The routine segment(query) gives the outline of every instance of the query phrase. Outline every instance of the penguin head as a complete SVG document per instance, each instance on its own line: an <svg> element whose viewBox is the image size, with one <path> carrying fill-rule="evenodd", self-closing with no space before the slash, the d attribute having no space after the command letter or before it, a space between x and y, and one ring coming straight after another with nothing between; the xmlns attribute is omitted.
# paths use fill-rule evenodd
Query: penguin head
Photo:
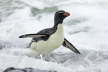
<svg viewBox="0 0 108 72"><path fill-rule="evenodd" d="M56 12L55 15L56 16L65 17L70 16L70 13L67 12L63 10L60 10Z"/></svg>
<svg viewBox="0 0 108 72"><path fill-rule="evenodd" d="M60 10L55 13L55 18L54 16L55 22L56 24L61 23L62 23L65 18L71 15L70 14L70 13L67 12L63 10Z"/></svg>

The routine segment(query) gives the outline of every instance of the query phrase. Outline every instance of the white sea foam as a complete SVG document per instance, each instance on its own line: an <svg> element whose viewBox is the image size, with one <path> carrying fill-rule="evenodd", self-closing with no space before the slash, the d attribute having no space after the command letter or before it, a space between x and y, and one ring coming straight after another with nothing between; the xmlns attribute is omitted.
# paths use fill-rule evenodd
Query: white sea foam
<svg viewBox="0 0 108 72"><path fill-rule="evenodd" d="M53 69L58 71L59 72L108 72L107 65L108 67L108 37L108 19L108 1L106 0L82 0L84 1L78 0L39 0L41 1L35 0L20 0L22 1L17 0L13 0L14 1L12 4L12 0L8 0L10 2L5 1L1 1L0 6L1 4L0 11L1 20L0 27L0 47L5 49L0 51L0 69L1 71L7 68L12 66L21 68L30 67L42 69ZM31 39L19 39L18 36L19 36L26 33L35 33L42 29L47 28L53 26L53 19L54 13L56 10L52 11L50 7L57 7L57 10L61 9L63 9L71 13L71 16L65 19L64 22L65 33L65 37L78 48L81 53L81 55L75 55L74 53L63 47L61 47L54 52L53 54L49 55L48 60L54 62L48 62L30 57L24 56L31 52L24 49L27 46ZM38 10L33 12L37 12L38 13L34 16L33 17L31 10L32 8L36 8ZM19 8L18 5L16 5L17 2L20 6ZM23 4L19 4L18 2L20 2Z"/></svg>

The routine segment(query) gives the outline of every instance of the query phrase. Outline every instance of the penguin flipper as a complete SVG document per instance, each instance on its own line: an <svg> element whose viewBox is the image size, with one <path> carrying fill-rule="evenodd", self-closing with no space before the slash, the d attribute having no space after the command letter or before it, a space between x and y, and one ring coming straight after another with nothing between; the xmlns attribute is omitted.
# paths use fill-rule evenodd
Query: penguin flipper
<svg viewBox="0 0 108 72"><path fill-rule="evenodd" d="M64 41L62 45L67 48L71 50L77 54L81 54L80 53L78 49L76 49L76 47L72 44L65 38L64 37Z"/></svg>
<svg viewBox="0 0 108 72"><path fill-rule="evenodd" d="M44 34L25 34L18 37L21 38L34 38L45 37L49 35Z"/></svg>

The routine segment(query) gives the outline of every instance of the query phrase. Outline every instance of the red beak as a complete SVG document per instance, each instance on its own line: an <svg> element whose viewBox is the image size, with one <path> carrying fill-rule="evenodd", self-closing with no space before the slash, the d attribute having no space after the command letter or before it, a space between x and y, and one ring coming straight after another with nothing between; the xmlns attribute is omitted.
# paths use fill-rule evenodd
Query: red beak
<svg viewBox="0 0 108 72"><path fill-rule="evenodd" d="M70 13L66 12L62 15L66 16L70 16Z"/></svg>

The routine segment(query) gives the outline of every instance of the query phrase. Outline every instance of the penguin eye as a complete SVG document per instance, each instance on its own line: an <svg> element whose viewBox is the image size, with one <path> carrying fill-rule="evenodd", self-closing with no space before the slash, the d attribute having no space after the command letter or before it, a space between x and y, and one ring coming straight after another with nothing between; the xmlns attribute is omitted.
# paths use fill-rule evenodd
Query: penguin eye
<svg viewBox="0 0 108 72"><path fill-rule="evenodd" d="M62 10L55 12L58 14L62 14L66 12Z"/></svg>

